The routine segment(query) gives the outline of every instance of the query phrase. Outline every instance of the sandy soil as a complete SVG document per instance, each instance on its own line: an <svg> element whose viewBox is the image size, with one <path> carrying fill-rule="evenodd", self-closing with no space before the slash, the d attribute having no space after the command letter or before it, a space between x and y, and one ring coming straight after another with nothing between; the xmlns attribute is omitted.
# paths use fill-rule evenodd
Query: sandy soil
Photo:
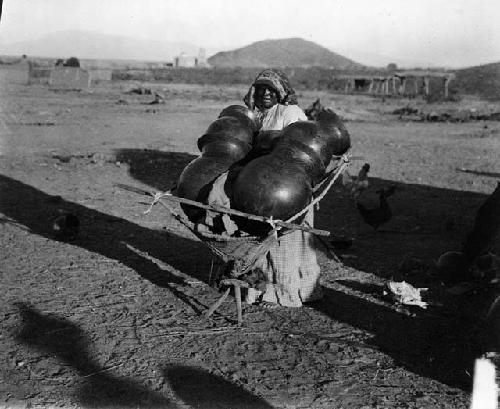
<svg viewBox="0 0 500 409"><path fill-rule="evenodd" d="M89 92L54 92L43 86L0 86L0 267L3 295L0 301L0 403L10 407L321 408L465 408L469 405L473 362L482 349L482 319L496 291L484 285L462 295L450 295L433 265L443 251L458 249L472 223L477 208L496 185L495 177L457 172L456 166L500 174L500 122L438 123L404 122L389 113L409 102L431 110L448 106L427 106L422 102L304 92L299 97L304 107L318 97L346 117L353 140L353 154L365 157L350 166L354 175L365 161L371 164L371 185L362 200L373 203L376 189L395 184L398 188L390 203L395 217L377 233L364 223L344 190L336 185L322 202L317 217L317 227L355 238L351 249L337 252L344 264L337 264L322 246L319 253L325 299L301 309L244 307L244 326L235 326L236 311L232 297L208 320L201 315L221 294L208 284L210 271L221 267L218 258L159 206L146 216L147 198L113 187L116 182L156 190L168 189L196 153L196 140L225 105L240 103L245 88L155 84L168 97L165 105L149 105L152 96L125 94L131 83L102 84ZM428 288L429 309L400 305L383 296L384 285L390 279ZM76 214L81 224L77 239L70 241L54 234L53 221L65 211ZM492 108L487 102L467 99L449 106Z"/></svg>

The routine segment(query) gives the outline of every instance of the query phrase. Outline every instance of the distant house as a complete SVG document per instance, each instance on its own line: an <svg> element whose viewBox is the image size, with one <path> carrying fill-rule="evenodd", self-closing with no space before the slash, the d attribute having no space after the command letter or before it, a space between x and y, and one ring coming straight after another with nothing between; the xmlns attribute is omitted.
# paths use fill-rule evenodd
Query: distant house
<svg viewBox="0 0 500 409"><path fill-rule="evenodd" d="M179 56L175 57L174 64L175 67L195 67L198 65L198 61L196 57L187 55L185 53L181 53Z"/></svg>
<svg viewBox="0 0 500 409"><path fill-rule="evenodd" d="M174 67L207 67L206 53L204 48L200 48L198 56L193 56L185 54L187 53L182 53L174 59Z"/></svg>

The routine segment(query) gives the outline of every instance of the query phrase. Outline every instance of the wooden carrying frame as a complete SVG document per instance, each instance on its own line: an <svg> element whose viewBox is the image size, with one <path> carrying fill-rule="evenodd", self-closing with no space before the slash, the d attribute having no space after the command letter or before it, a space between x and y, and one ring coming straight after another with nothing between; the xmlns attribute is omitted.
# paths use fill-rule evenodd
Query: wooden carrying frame
<svg viewBox="0 0 500 409"><path fill-rule="evenodd" d="M153 200L149 207L144 213L148 214L157 203L167 210L214 253L230 266L227 276L220 281L221 286L228 287L218 301L211 306L205 313L206 318L212 315L228 296L233 286L237 309L238 323L242 323L241 288L249 288L250 284L240 278L253 269L258 260L267 253L274 244L283 236L297 230L301 230L319 236L329 236L331 232L314 228L308 225L294 223L294 221L318 204L321 199L325 196L338 178L349 167L351 157L348 153L339 157L333 157L338 160L322 181L313 188L313 200L303 209L285 221L249 214L221 206L206 204L187 199L174 196L170 191L154 193L143 189L122 184L116 184L117 187L143 195L152 196ZM251 220L268 223L272 226L269 233L263 237L232 237L201 231L180 211L173 207L171 203L181 203L218 213L241 217Z"/></svg>

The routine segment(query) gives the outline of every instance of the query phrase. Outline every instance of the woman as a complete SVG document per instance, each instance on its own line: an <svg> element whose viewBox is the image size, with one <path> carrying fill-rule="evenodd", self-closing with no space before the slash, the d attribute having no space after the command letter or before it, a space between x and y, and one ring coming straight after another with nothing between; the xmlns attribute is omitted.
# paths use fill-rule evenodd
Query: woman
<svg viewBox="0 0 500 409"><path fill-rule="evenodd" d="M255 112L260 125L260 131L270 131L275 130L279 131L291 123L301 120L308 120L303 111L298 107L295 93L285 73L275 69L266 69L258 75L243 100L248 107Z"/></svg>
<svg viewBox="0 0 500 409"><path fill-rule="evenodd" d="M264 274L267 280L266 290L262 292L251 289L247 296L247 302L256 303L275 304L290 307L301 307L303 302L313 301L321 298L321 288L319 284L320 270L316 255L314 238L312 234L298 230L282 237L256 265ZM260 125L260 132L269 131L279 131L291 123L308 119L297 104L296 95L285 73L275 69L266 69L258 75L244 98L245 104L255 112ZM312 209L306 216L305 221L312 227L314 217Z"/></svg>

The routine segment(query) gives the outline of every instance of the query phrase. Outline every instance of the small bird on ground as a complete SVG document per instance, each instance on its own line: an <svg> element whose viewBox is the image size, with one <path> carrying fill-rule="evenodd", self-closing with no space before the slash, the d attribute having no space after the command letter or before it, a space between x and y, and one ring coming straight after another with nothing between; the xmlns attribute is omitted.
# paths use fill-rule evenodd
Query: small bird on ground
<svg viewBox="0 0 500 409"><path fill-rule="evenodd" d="M78 217L71 213L66 213L59 216L55 219L52 227L55 235L58 239L72 241L70 240L75 240L78 235L79 231L80 222Z"/></svg>
<svg viewBox="0 0 500 409"><path fill-rule="evenodd" d="M342 184L348 188L351 195L355 200L360 196L362 192L368 188L369 184L368 177L368 173L370 169L370 165L367 163L365 163L360 170L357 177L355 176L351 176L348 172L344 172L342 176Z"/></svg>
<svg viewBox="0 0 500 409"><path fill-rule="evenodd" d="M379 195L379 206L375 208L367 208L361 203L357 202L356 205L359 212L365 222L371 226L377 231L380 226L388 222L392 217L392 212L386 199L394 193L396 189L396 186L390 186L392 187L376 191Z"/></svg>

